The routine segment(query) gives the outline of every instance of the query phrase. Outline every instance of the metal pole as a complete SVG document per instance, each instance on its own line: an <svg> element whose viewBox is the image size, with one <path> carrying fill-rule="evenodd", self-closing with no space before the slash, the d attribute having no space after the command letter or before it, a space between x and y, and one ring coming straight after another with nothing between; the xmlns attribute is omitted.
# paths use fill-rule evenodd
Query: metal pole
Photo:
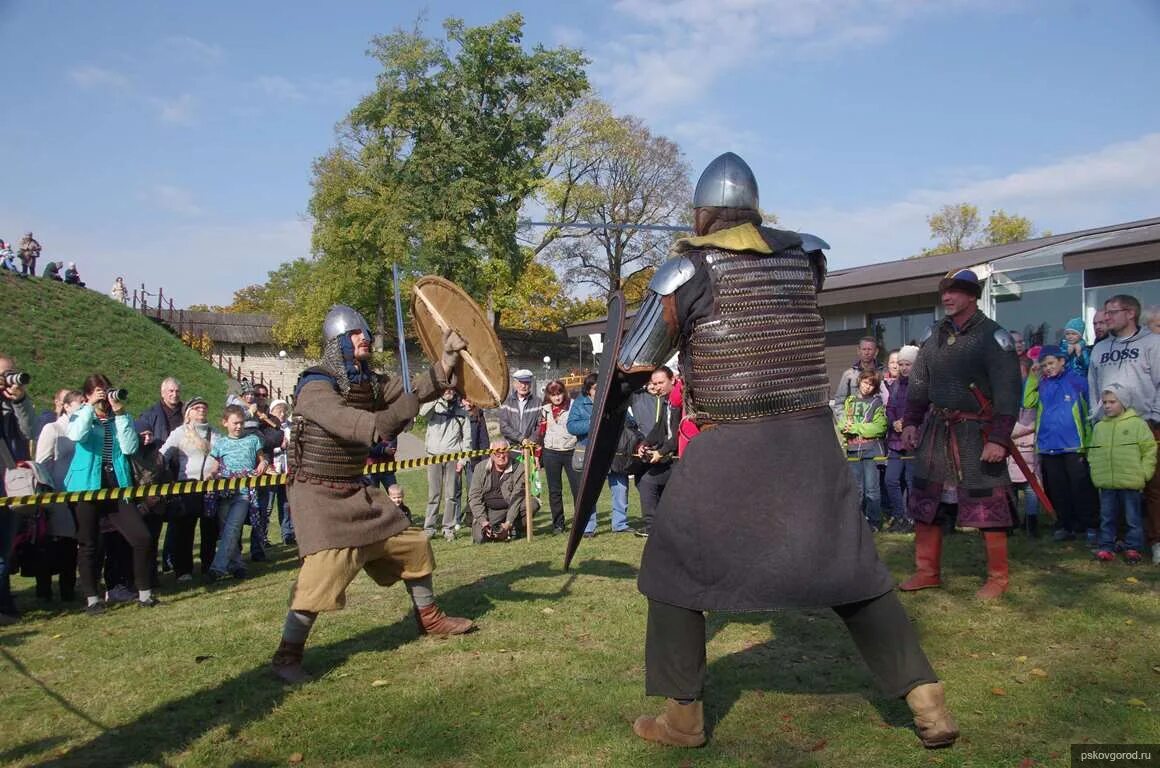
<svg viewBox="0 0 1160 768"><path fill-rule="evenodd" d="M404 329L398 263L392 265L392 270L396 319L396 327L399 357L404 390L408 393L412 393L412 388L404 334Z"/></svg>

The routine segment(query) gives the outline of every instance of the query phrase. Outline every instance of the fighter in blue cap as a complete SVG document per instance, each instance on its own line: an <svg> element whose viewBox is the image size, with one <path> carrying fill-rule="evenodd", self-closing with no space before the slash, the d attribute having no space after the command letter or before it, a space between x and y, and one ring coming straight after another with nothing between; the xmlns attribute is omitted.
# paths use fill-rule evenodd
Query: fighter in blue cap
<svg viewBox="0 0 1160 768"><path fill-rule="evenodd" d="M917 450L908 506L916 527L916 574L899 587L907 592L941 586L940 570L942 533L939 517L940 502L953 499L958 505L958 525L981 529L987 552L987 581L977 594L980 599L996 599L1008 589L1007 529L1012 523L1008 502L1010 480L1006 461L1010 439L1021 405L1020 366L1011 335L977 308L983 289L976 273L967 268L948 273L939 284L945 317L928 331L911 371L902 438L904 450Z"/></svg>

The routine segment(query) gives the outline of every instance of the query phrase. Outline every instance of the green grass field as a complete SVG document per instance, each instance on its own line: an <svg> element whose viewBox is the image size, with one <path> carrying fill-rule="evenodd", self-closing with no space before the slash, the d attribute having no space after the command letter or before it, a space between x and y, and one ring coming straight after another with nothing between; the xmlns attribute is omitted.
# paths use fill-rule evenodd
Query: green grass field
<svg viewBox="0 0 1160 768"><path fill-rule="evenodd" d="M297 555L284 546L273 547L274 561L253 566L248 581L178 585L166 574L156 610L121 607L100 618L85 617L76 606L36 606L30 580L13 578L25 620L0 630L0 764L24 766L502 766L1068 766L1070 743L1160 742L1160 568L1096 563L1081 545L1012 539L1012 590L1002 602L984 605L973 598L984 570L981 541L969 532L948 539L943 563L947 589L902 596L942 677L964 735L955 749L931 753L919 748L904 704L881 697L836 617L828 609L710 617L708 715L713 740L701 751L673 751L638 741L629 729L632 719L661 705L643 696L644 601L633 583L645 541L632 535L607 534L607 498L601 503L602 534L583 544L573 572L561 572L564 538L550 535L546 510L534 541L480 547L435 539L441 606L479 622L477 634L444 640L418 638L402 586L382 590L362 576L350 588L348 610L321 617L308 647L306 665L319 679L299 689L283 688L266 667L279 635ZM34 375L32 390L39 411L55 391L98 369L133 391L133 413L155 400L160 379L168 373L182 379L186 393L223 401L226 378L154 323L90 291L2 275L0 296L9 310L9 332L3 350ZM897 577L910 572L912 537L887 535L878 538L880 552ZM401 473L412 511L424 514L425 472Z"/></svg>
<svg viewBox="0 0 1160 768"><path fill-rule="evenodd" d="M163 577L162 606L148 611L129 605L92 619L78 610L32 610L22 623L0 630L0 764L43 766L536 766L1068 766L1070 743L1160 742L1159 568L1096 563L1080 545L1012 539L1012 590L1003 601L983 606L973 598L983 573L982 543L970 532L947 538L944 567L947 588L902 597L946 686L964 735L954 749L926 753L912 733L905 704L881 697L836 617L828 609L710 617L708 716L713 740L701 751L675 751L638 741L630 731L631 719L660 705L642 694L645 603L633 584L644 539L605 533L583 543L573 572L561 572L564 538L547 534L547 514L534 541L480 547L435 539L439 601L447 611L475 618L481 630L468 636L439 640L417 636L404 588L380 589L362 575L351 585L347 610L319 618L305 663L318 680L297 689L284 688L268 674L266 664L277 642L296 559L286 547L274 547L275 561L253 566L250 581L175 587L170 574ZM910 571L912 537L883 535L879 550L897 577ZM422 515L426 475L415 470L400 475L414 513ZM27 580L15 580L23 606L34 605ZM602 531L607 531L606 498L601 505Z"/></svg>
<svg viewBox="0 0 1160 768"><path fill-rule="evenodd" d="M0 352L14 357L18 368L33 375L29 390L38 411L51 409L54 394L61 388L80 388L85 377L94 372L104 372L116 386L130 389L129 411L135 415L159 400L159 385L164 376L174 376L183 383L184 396L200 395L213 404L224 403L228 378L159 324L97 292L43 279L23 279L6 273L0 274L0 304L6 308L5 335Z"/></svg>

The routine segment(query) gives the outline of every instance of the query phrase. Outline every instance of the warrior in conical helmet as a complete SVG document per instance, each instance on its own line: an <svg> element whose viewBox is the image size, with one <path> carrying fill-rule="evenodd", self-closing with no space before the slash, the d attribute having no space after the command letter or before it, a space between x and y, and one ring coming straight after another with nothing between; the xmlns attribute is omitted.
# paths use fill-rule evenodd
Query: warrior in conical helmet
<svg viewBox="0 0 1160 768"><path fill-rule="evenodd" d="M383 587L402 580L412 599L420 633L447 635L461 634L474 628L471 620L446 616L435 604L432 580L434 560L429 541L420 529L410 528L407 519L383 490L364 481L363 472L370 448L376 441L389 439L406 430L419 411L420 403L437 399L446 388L456 386L454 368L466 343L454 330L444 333L442 358L426 372L414 375L408 391L401 378L380 375L370 370L371 334L364 318L349 306L332 307L323 324L323 363L302 373L296 387L287 489L302 565L294 586L280 646L272 659L272 671L285 682L298 683L310 679L302 666L304 644L319 612L343 609L346 587L361 570Z"/></svg>
<svg viewBox="0 0 1160 768"><path fill-rule="evenodd" d="M662 498L643 555L638 584L649 605L645 646L647 694L666 697L663 714L638 718L633 729L642 739L689 748L705 743L702 706L706 660L705 611L767 611L780 608L830 606L841 617L871 671L887 693L905 699L913 711L921 742L929 748L951 745L959 732L946 707L943 690L893 589L890 574L878 558L829 410L823 322L816 299L826 273L825 242L816 236L762 227L757 183L748 165L737 154L725 153L708 165L695 188L695 236L677 241L671 258L658 271L620 351L616 368L625 376L652 369L679 349L686 380L686 407L704 429L687 447Z"/></svg>

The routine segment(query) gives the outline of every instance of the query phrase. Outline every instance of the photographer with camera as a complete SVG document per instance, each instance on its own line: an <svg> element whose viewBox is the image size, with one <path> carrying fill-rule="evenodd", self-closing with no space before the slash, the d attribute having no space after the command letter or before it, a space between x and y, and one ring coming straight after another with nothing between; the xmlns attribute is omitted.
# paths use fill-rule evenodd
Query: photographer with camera
<svg viewBox="0 0 1160 768"><path fill-rule="evenodd" d="M514 526L525 514L525 494L524 473L520 465L512 461L510 447L506 439L498 438L491 441L489 459L479 464L473 472L469 487L468 504L472 514L472 541L477 544L493 541L508 541L519 536ZM533 517L539 509L539 502L534 496L531 500L531 513Z"/></svg>
<svg viewBox="0 0 1160 768"><path fill-rule="evenodd" d="M76 443L74 455L65 479L65 490L69 492L86 491L133 486L132 470L128 457L137 451L140 443L132 418L125 410L126 390L113 388L104 374L95 373L86 378L82 390L86 401L70 417L67 436ZM131 503L119 500L77 501L73 508L77 524L79 576L86 603L85 611L91 615L102 614L105 609L97 588L101 549L100 531L102 518L111 524L123 537L132 549L134 583L138 591L138 606L151 607L159 604L151 590L151 535L139 510Z"/></svg>
<svg viewBox="0 0 1160 768"><path fill-rule="evenodd" d="M30 460L29 443L34 433L35 412L31 399L27 396L26 389L30 379L27 373L16 371L13 359L0 354L0 462L5 473L16 467L16 462ZM11 594L9 566L13 541L19 522L18 514L9 507L0 507L0 625L10 624L16 621L19 615Z"/></svg>
<svg viewBox="0 0 1160 768"><path fill-rule="evenodd" d="M663 365L654 370L646 389L636 393L630 402L630 413L645 439L637 445L635 454L644 464L644 469L635 475L635 483L640 496L643 528L638 534L648 536L662 495L669 480L676 452L681 414L679 410L671 406L670 395L674 386L674 375L671 369Z"/></svg>

